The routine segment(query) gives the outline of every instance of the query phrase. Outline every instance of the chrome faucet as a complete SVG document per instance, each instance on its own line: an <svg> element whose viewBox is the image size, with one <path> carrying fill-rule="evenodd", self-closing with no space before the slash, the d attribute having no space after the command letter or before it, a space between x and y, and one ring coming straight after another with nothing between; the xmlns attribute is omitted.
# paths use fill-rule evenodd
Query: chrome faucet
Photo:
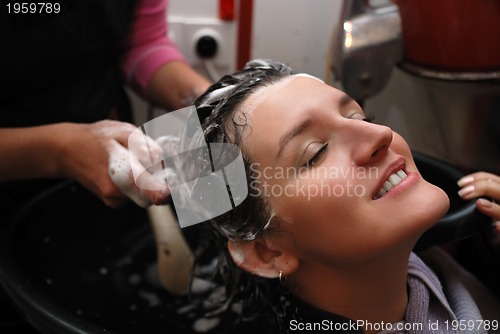
<svg viewBox="0 0 500 334"><path fill-rule="evenodd" d="M376 7L368 5L368 0L343 0L338 30L333 33L332 47L331 72L334 85L342 89L358 101L363 101L379 92L387 83L390 77L393 66L402 59L402 49L400 16L397 6L392 4Z"/></svg>

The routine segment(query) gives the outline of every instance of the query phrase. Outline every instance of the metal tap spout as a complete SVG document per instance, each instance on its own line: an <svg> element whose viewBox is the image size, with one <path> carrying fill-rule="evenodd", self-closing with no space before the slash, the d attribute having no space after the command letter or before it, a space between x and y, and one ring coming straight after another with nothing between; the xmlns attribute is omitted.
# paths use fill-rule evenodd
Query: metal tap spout
<svg viewBox="0 0 500 334"><path fill-rule="evenodd" d="M344 90L356 100L363 101L379 92L387 83L390 77L393 66L402 59L401 26L399 12L396 5L390 5L378 7L373 7L368 4L368 0L344 0L337 32L333 34L332 47L331 72L333 79L333 84Z"/></svg>

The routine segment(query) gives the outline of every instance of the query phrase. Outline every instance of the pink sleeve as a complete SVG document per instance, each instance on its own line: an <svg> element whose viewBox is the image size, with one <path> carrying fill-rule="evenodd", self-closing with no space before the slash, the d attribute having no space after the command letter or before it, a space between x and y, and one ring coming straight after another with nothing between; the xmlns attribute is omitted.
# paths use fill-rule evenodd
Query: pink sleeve
<svg viewBox="0 0 500 334"><path fill-rule="evenodd" d="M148 84L155 72L163 65L169 62L178 60L186 61L176 46L167 36L167 17L166 13L167 5L167 0L139 0L137 6L132 25L130 30L124 42L125 50L121 60L121 66L127 82L137 91L145 97Z"/></svg>

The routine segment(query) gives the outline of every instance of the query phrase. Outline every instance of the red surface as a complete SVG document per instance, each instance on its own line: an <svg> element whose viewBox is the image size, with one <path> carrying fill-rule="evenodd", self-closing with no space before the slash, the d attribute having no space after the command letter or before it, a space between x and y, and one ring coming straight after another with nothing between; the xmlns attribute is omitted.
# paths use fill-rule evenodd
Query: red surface
<svg viewBox="0 0 500 334"><path fill-rule="evenodd" d="M253 0L240 0L238 23L237 52L237 70L241 69L250 58L251 52L252 27L253 13Z"/></svg>
<svg viewBox="0 0 500 334"><path fill-rule="evenodd" d="M234 0L219 0L219 18L224 21L233 21L235 17L234 6Z"/></svg>
<svg viewBox="0 0 500 334"><path fill-rule="evenodd" d="M487 71L500 69L500 0L393 0L398 6L401 13L404 55L406 61L435 69L455 71Z"/></svg>

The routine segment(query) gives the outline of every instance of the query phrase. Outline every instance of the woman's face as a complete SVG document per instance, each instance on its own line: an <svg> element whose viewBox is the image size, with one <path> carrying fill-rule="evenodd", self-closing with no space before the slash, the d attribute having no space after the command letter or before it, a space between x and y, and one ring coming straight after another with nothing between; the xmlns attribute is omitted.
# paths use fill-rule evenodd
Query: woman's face
<svg viewBox="0 0 500 334"><path fill-rule="evenodd" d="M279 231L290 232L275 234L278 241L282 238L294 241L279 243L302 261L325 261L329 263L346 264L369 259L390 251L411 247L422 233L436 222L447 211L449 204L448 198L443 191L422 179L415 165L409 148L403 138L389 128L365 121L365 116L359 105L342 92L313 78L293 75L272 86L264 88L251 96L243 105L240 112L245 113L249 125L245 131L242 147L253 163L251 167L259 177L250 186L258 189L271 206L279 223Z"/></svg>

